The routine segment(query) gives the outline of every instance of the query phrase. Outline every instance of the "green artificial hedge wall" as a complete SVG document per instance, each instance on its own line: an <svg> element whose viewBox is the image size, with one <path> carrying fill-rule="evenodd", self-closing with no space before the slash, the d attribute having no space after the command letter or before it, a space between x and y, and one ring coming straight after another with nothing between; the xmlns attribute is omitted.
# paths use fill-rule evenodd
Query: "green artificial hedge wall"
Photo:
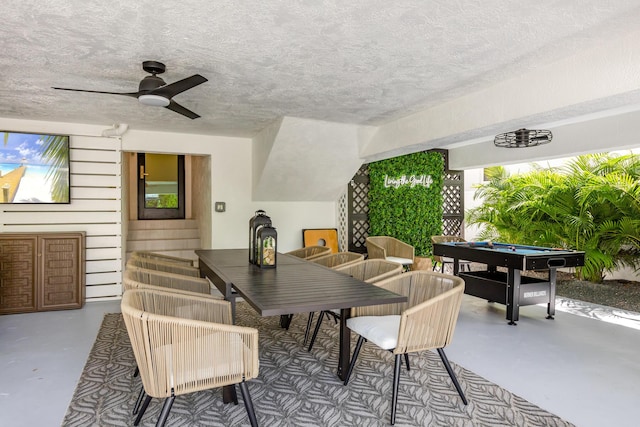
<svg viewBox="0 0 640 427"><path fill-rule="evenodd" d="M432 252L431 235L442 235L442 210L443 200L442 195L444 168L444 160L439 152L421 152L376 162L369 164L369 210L370 236L391 236L415 246L415 256L430 256Z"/></svg>

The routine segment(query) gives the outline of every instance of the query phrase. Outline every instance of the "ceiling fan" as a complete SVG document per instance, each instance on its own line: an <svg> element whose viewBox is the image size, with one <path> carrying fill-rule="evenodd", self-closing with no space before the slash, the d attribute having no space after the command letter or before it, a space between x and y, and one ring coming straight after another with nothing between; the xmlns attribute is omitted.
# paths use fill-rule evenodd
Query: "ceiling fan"
<svg viewBox="0 0 640 427"><path fill-rule="evenodd" d="M553 136L551 131L547 130L530 130L523 128L515 131L503 133L495 136L494 141L495 146L509 148L521 148L542 145L551 142Z"/></svg>
<svg viewBox="0 0 640 427"><path fill-rule="evenodd" d="M138 91L126 93L64 88L56 87L52 89L72 91L120 95L137 98L140 103L147 105L164 107L178 113L191 119L196 119L200 116L172 100L173 97L189 89L208 81L206 78L198 74L194 75L170 84L166 84L164 80L156 75L165 72L166 68L164 64L156 61L144 61L142 64L143 69L152 75L144 77L140 82Z"/></svg>

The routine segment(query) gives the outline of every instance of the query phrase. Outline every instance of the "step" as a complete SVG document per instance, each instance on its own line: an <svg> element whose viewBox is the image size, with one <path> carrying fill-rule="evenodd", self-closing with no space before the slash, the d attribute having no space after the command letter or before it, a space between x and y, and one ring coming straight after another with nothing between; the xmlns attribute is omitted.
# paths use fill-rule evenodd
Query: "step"
<svg viewBox="0 0 640 427"><path fill-rule="evenodd" d="M142 240L127 240L127 251L161 251L184 250L189 250L198 249L201 247L200 239L164 239Z"/></svg>
<svg viewBox="0 0 640 427"><path fill-rule="evenodd" d="M191 219L186 219L182 220L147 220L129 221L128 226L129 230L142 230L165 229L198 229L198 221Z"/></svg>
<svg viewBox="0 0 640 427"><path fill-rule="evenodd" d="M189 228L187 229L147 229L129 230L127 238L128 241L149 240L164 240L187 239L200 239L200 234L198 228Z"/></svg>
<svg viewBox="0 0 640 427"><path fill-rule="evenodd" d="M198 258L194 251L195 250L154 250L153 252L166 255L177 257L190 259L198 261ZM128 251L126 254L126 261L131 257L132 251Z"/></svg>

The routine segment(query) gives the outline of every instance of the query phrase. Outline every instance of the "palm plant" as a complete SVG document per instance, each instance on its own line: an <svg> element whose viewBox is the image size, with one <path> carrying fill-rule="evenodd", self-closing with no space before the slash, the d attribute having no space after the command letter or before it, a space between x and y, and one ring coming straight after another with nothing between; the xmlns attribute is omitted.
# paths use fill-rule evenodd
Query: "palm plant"
<svg viewBox="0 0 640 427"><path fill-rule="evenodd" d="M54 135L42 135L43 145L41 155L44 160L48 162L50 166L44 178L52 181L51 190L51 196L53 201L58 202L65 202L69 200L69 174L68 170L69 166L68 136ZM6 147L10 132L3 132L3 142Z"/></svg>
<svg viewBox="0 0 640 427"><path fill-rule="evenodd" d="M636 269L640 266L640 160L636 155L615 156L608 154L579 156L559 170L537 167L529 173L511 176L502 167L491 168L487 171L490 178L488 182L477 187L475 197L483 199L483 205L467 211L467 223L482 225L481 238L525 244L585 250L585 265L580 272L587 280L602 281L606 272L621 266L630 266Z"/></svg>
<svg viewBox="0 0 640 427"><path fill-rule="evenodd" d="M58 202L69 201L69 172L68 174L69 163L68 136L48 135L43 138L44 143L42 153L42 157L49 162L50 166L44 179L52 180L51 191L52 200Z"/></svg>

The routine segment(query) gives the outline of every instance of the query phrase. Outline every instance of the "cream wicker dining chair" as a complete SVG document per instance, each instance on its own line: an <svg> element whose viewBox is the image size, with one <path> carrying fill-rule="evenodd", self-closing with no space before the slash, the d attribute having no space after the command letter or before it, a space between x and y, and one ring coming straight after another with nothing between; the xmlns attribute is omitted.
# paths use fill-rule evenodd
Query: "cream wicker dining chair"
<svg viewBox="0 0 640 427"><path fill-rule="evenodd" d="M133 289L148 289L186 295L193 295L218 299L222 299L222 295L216 296L211 296L211 288L208 280L203 278L199 278L161 271L145 269L128 265L123 276L123 292ZM134 416L138 413L144 393L144 388L141 389L133 411ZM136 366L133 376L137 377L140 369Z"/></svg>
<svg viewBox="0 0 640 427"><path fill-rule="evenodd" d="M347 326L359 336L343 385L347 385L354 368L358 355L365 340L370 342L385 350L391 351L395 356L394 377L391 407L391 424L395 423L401 362L403 355L408 366L408 353L436 349L456 389L465 405L467 400L444 352L444 347L450 343L456 326L464 288L464 281L459 277L421 270L401 274L376 283L380 287L408 297L408 301L403 303L358 307L352 309L352 317L347 320Z"/></svg>
<svg viewBox="0 0 640 427"><path fill-rule="evenodd" d="M165 398L156 426L164 426L176 396L229 385L239 384L251 426L257 426L257 421L246 381L258 376L258 333L256 329L232 325L230 302L199 296L182 295L145 289L131 289L124 293L121 305L121 310L139 369L146 397L133 425L138 425L152 398Z"/></svg>
<svg viewBox="0 0 640 427"><path fill-rule="evenodd" d="M435 271L439 264L441 273L445 273L445 269L447 264L451 265L451 274L453 274L453 267L454 259L452 258L434 255L433 258L434 261L433 266L433 271ZM455 235L435 235L431 237L432 244L433 243L462 242L466 242L466 240L459 236ZM459 260L459 267L460 271L471 271L470 264L471 266L471 261L463 260Z"/></svg>
<svg viewBox="0 0 640 427"><path fill-rule="evenodd" d="M346 274L363 281L370 283L374 283L401 273L402 271L402 264L381 259L368 259L353 264L337 267L336 271Z"/></svg>
<svg viewBox="0 0 640 427"><path fill-rule="evenodd" d="M339 252L310 259L310 261L324 266L330 268L334 269L361 261L364 259L364 254L362 254L351 252Z"/></svg>
<svg viewBox="0 0 640 427"><path fill-rule="evenodd" d="M346 265L336 267L335 270L353 277L360 280L370 283L374 283L399 274L404 270L401 264L381 259L370 259ZM339 318L340 310L321 311L309 345L308 351L312 350L315 341L323 319L325 315L330 316L337 320ZM314 315L314 312L309 314L306 332L305 331L304 343L306 344Z"/></svg>
<svg viewBox="0 0 640 427"><path fill-rule="evenodd" d="M182 257L178 257L159 253L150 251L135 251L131 253L131 257L136 257L149 258L153 260L175 263L190 266L194 266L194 260L192 259Z"/></svg>
<svg viewBox="0 0 640 427"><path fill-rule="evenodd" d="M127 262L126 266L136 267L167 272L176 274L180 274L195 277L200 277L200 272L199 268L174 262L160 260L147 257L142 257L132 256Z"/></svg>
<svg viewBox="0 0 640 427"><path fill-rule="evenodd" d="M388 236L370 236L366 238L365 242L367 249L368 259L384 259L402 264L405 268L413 264L415 253L414 247L396 238Z"/></svg>
<svg viewBox="0 0 640 427"><path fill-rule="evenodd" d="M185 292L211 295L211 286L208 279L154 270L128 265L125 269L123 277L123 283L125 291L132 288L141 288L143 284L152 289L179 292Z"/></svg>
<svg viewBox="0 0 640 427"><path fill-rule="evenodd" d="M308 260L312 260L312 259L331 254L331 248L326 246L309 246L301 248L291 251L285 253L291 255Z"/></svg>

